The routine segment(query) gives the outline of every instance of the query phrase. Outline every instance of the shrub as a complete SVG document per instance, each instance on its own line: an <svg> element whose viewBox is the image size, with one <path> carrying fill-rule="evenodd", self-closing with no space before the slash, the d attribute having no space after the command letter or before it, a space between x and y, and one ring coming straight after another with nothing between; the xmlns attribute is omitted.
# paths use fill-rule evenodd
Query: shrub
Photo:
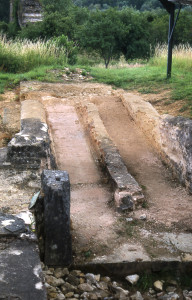
<svg viewBox="0 0 192 300"><path fill-rule="evenodd" d="M68 37L64 35L62 35L53 39L53 43L54 41L56 46L57 47L62 50L63 49L64 49L67 61L68 64L74 65L77 61L77 47L75 46L73 41L69 41Z"/></svg>

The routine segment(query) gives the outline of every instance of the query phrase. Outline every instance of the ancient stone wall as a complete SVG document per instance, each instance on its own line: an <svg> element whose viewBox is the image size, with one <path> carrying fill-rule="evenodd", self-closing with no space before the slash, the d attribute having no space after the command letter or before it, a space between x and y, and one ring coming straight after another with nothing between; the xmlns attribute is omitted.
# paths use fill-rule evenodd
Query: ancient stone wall
<svg viewBox="0 0 192 300"><path fill-rule="evenodd" d="M132 118L141 129L144 133L150 142L153 147L158 151L163 161L172 169L173 173L178 180L188 188L189 192L192 193L192 120L181 117L175 117L167 115L160 116L150 103L143 101L140 96L135 96L134 99L131 98L129 93L122 93L121 98L124 104Z"/></svg>
<svg viewBox="0 0 192 300"><path fill-rule="evenodd" d="M42 21L42 8L40 4L39 0L19 0L17 13L18 19L19 24L21 27L26 26L27 23L33 23L37 22ZM14 0L10 0L10 22L14 21L13 20L13 12Z"/></svg>

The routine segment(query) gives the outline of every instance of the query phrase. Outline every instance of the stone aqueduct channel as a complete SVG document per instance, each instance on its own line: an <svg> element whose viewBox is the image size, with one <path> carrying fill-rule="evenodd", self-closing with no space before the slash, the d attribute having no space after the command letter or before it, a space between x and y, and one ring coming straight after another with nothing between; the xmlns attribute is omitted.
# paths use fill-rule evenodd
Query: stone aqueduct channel
<svg viewBox="0 0 192 300"><path fill-rule="evenodd" d="M192 197L176 180L172 178L171 173L167 167L163 165L152 144L138 127L127 109L124 105L127 99L132 97L134 102L136 96L122 91L114 91L111 87L99 84L89 83L53 84L32 82L21 84L20 96L22 101L35 100L41 104L46 113L46 118L52 143L52 150L55 156L58 169L68 171L71 184L71 212L74 258L76 264L85 261L102 262L142 261L166 260L182 261L184 252L188 255L192 254L191 216L192 210ZM28 108L29 116L32 109L29 104ZM121 172L118 174L118 165ZM127 206L128 210L123 211Z"/></svg>

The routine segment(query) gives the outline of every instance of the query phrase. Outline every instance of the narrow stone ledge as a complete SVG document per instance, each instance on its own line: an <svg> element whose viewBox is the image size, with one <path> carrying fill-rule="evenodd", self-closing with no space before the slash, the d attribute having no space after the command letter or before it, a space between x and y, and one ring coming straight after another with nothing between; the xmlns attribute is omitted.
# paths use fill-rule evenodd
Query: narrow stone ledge
<svg viewBox="0 0 192 300"><path fill-rule="evenodd" d="M98 154L100 157L102 163L114 185L114 195L115 203L117 207L120 211L129 210L134 210L135 206L142 203L144 199L143 195L142 190L139 185L136 181L129 173L121 157L117 148L109 136L101 119L98 112L97 108L93 103L78 103L77 108L82 116Z"/></svg>

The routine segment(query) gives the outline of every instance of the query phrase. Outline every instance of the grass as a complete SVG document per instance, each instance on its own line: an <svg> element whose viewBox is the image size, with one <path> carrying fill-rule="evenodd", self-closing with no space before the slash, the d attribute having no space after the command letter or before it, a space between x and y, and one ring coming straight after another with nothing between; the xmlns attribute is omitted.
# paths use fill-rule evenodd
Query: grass
<svg viewBox="0 0 192 300"><path fill-rule="evenodd" d="M66 64L67 60L66 53L66 48L57 46L56 41L52 40L45 41L41 40L38 40L34 42L26 39L24 40L18 39L12 40L10 39L8 40L5 35L0 35L0 70L8 72L16 73L27 72L35 67L58 64L62 65Z"/></svg>
<svg viewBox="0 0 192 300"><path fill-rule="evenodd" d="M114 89L117 88L122 88L126 90L136 90L141 93L148 94L152 93L157 94L165 90L169 90L171 95L169 101L165 101L167 106L173 104L174 102L182 100L182 107L180 107L180 112L189 111L189 116L192 117L192 78L191 74L192 66L192 48L188 45L181 45L175 48L173 52L172 78L168 79L166 77L167 46L163 45L156 48L154 57L149 60L149 62L137 61L127 63L122 57L118 63L113 61L108 69L105 69L97 55L95 57L95 66L93 57L84 55L79 55L78 64L73 67L74 71L76 67L83 68L85 73L89 70L95 81L112 85ZM27 41L16 40L14 41L7 41L5 37L1 36L0 39L0 93L3 93L5 88L12 88L22 80L36 80L54 82L60 79L46 70L59 68L58 69L62 70L66 60L64 52L59 52L55 44L51 41L45 42L40 40L34 43ZM10 74L6 69L6 62L9 69L17 68L18 73L13 70ZM69 70L72 72L72 68Z"/></svg>
<svg viewBox="0 0 192 300"><path fill-rule="evenodd" d="M180 100L185 100L181 110L190 110L190 115L192 118L192 78L191 74L192 66L192 47L182 45L174 49L173 54L172 77L168 80L166 76L167 56L167 47L163 46L161 50L159 45L154 56L147 64L145 64L132 67L125 66L114 68L105 69L100 67L93 67L91 70L91 74L95 79L97 81L112 85L115 87L122 88L126 90L136 90L142 93L150 94L151 93L156 94L166 89L171 91L171 98L170 104Z"/></svg>
<svg viewBox="0 0 192 300"><path fill-rule="evenodd" d="M49 70L56 69L61 69L61 66L56 65L52 66L54 65L50 66L42 66L35 68L32 70L28 72L18 74L10 73L0 72L0 94L1 94L6 90L10 90L12 89L19 84L20 81L36 80L50 82L58 82L59 80L53 73L49 72Z"/></svg>

